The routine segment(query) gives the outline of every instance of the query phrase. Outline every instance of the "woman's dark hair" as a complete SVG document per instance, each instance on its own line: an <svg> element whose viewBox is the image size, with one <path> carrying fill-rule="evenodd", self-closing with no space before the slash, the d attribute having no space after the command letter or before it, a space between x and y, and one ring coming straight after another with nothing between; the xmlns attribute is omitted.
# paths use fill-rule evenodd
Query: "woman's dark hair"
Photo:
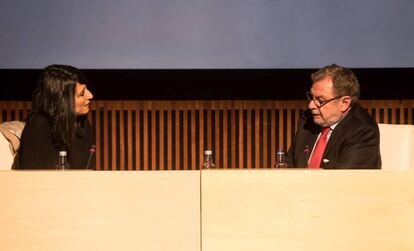
<svg viewBox="0 0 414 251"><path fill-rule="evenodd" d="M80 70L74 67L66 65L50 65L43 70L39 78L37 85L33 94L32 115L37 114L42 114L48 118L50 123L52 138L52 140L56 147L60 149L69 149L76 130L76 125L77 117L74 109L75 105L74 104L76 87L76 83L88 84L86 78Z"/></svg>

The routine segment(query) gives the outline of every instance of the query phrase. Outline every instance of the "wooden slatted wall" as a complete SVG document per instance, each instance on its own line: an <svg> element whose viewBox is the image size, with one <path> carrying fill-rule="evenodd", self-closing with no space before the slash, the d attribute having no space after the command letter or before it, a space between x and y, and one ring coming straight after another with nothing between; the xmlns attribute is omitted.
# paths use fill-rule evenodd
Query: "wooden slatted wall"
<svg viewBox="0 0 414 251"><path fill-rule="evenodd" d="M272 166L276 149L288 149L294 136L299 115L307 105L307 101L248 101L238 100L236 101L93 101L89 118L96 131L96 137L97 149L96 153L98 170L182 170L199 169L202 163L204 149L213 149L217 168L268 168ZM414 100L371 100L361 102L379 123L406 124L413 124ZM0 101L0 121L24 120L30 108L30 102L12 101Z"/></svg>

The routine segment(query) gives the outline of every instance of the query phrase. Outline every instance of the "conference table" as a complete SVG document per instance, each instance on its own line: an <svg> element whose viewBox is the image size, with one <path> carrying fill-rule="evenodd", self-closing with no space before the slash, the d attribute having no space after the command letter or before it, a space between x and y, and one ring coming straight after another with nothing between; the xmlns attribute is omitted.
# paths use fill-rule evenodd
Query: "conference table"
<svg viewBox="0 0 414 251"><path fill-rule="evenodd" d="M227 170L157 171L0 171L0 250L192 250L196 251L247 250L414 250L414 171L356 170L322 170L228 169Z"/></svg>

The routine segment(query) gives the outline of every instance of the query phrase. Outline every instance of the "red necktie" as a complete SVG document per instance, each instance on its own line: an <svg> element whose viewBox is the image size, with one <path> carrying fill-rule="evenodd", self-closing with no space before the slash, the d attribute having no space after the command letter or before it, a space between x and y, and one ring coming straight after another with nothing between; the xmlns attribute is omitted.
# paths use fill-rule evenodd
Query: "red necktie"
<svg viewBox="0 0 414 251"><path fill-rule="evenodd" d="M309 159L308 168L313 169L319 169L323 154L325 150L328 140L328 134L331 130L331 128L330 127L327 127L323 128L320 136L318 142L317 140L316 146L310 160Z"/></svg>

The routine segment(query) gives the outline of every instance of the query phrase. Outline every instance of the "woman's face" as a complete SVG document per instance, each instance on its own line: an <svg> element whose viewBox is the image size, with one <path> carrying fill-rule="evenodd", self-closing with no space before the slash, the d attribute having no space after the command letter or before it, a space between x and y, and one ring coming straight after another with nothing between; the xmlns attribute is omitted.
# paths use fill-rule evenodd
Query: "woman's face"
<svg viewBox="0 0 414 251"><path fill-rule="evenodd" d="M90 108L89 107L90 101L93 97L92 93L86 88L86 85L79 83L76 84L75 97L75 111L76 115L84 115L88 113Z"/></svg>

